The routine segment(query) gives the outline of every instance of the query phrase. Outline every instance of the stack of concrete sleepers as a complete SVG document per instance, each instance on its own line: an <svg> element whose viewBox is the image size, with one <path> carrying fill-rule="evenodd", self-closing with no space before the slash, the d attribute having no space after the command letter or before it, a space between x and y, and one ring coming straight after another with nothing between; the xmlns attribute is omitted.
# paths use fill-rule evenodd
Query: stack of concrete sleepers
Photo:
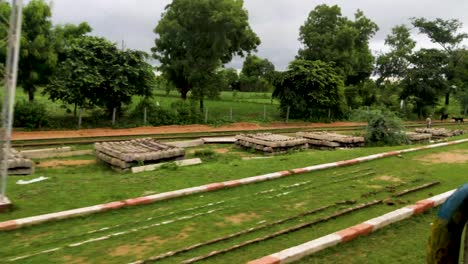
<svg viewBox="0 0 468 264"><path fill-rule="evenodd" d="M306 139L307 139L310 147L320 149L328 149L345 148L349 148L360 147L364 146L364 137L353 136L345 135L329 132L299 132L295 134Z"/></svg>
<svg viewBox="0 0 468 264"><path fill-rule="evenodd" d="M149 138L142 139L138 139L127 141L113 142L95 143L95 150L97 159L106 163L110 164L113 169L123 172L128 171L131 167L157 163L162 161L166 161L182 159L185 155L185 150L182 148L165 144Z"/></svg>
<svg viewBox="0 0 468 264"><path fill-rule="evenodd" d="M444 128L416 128L415 131L417 133L431 134L433 138L443 138L461 135L465 132L462 130L451 130Z"/></svg>
<svg viewBox="0 0 468 264"><path fill-rule="evenodd" d="M305 139L294 137L269 133L259 133L255 134L241 134L236 136L237 141L234 143L238 146L245 148L253 149L264 152L267 154L272 154L285 153L290 150L296 150L305 149L308 147L307 140Z"/></svg>
<svg viewBox="0 0 468 264"><path fill-rule="evenodd" d="M428 142L431 140L432 136L432 134L426 133L420 133L410 132L406 132L406 135L409 141L410 141L413 143Z"/></svg>
<svg viewBox="0 0 468 264"><path fill-rule="evenodd" d="M26 175L33 174L34 172L34 163L31 159L25 158L23 154L12 148L10 148L10 153L8 153L8 162L7 160L8 168L8 174L11 175Z"/></svg>

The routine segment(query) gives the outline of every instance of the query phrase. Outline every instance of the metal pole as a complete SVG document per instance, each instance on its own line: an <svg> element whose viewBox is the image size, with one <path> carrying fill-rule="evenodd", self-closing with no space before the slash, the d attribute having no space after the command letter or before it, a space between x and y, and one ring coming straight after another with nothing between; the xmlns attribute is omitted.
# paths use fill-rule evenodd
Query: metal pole
<svg viewBox="0 0 468 264"><path fill-rule="evenodd" d="M116 109L114 106L113 110L112 119L112 126L116 125L115 124L116 116Z"/></svg>
<svg viewBox="0 0 468 264"><path fill-rule="evenodd" d="M144 111L144 124L146 127L147 121L147 109L145 106Z"/></svg>
<svg viewBox="0 0 468 264"><path fill-rule="evenodd" d="M208 121L208 109L206 106L205 111L205 123L209 122Z"/></svg>
<svg viewBox="0 0 468 264"><path fill-rule="evenodd" d="M290 107L289 105L287 108L286 121L287 124L289 121Z"/></svg>
<svg viewBox="0 0 468 264"><path fill-rule="evenodd" d="M233 119L233 110L231 106L230 111L230 120L232 123Z"/></svg>
<svg viewBox="0 0 468 264"><path fill-rule="evenodd" d="M1 151L1 171L0 171L2 180L1 191L1 201L6 201L6 190L8 169L7 166L8 154L10 151L11 136L13 120L13 116L15 96L17 81L18 64L19 58L20 41L22 20L22 0L13 0L12 5L10 19L7 56L5 66L5 91L2 110L2 116Z"/></svg>
<svg viewBox="0 0 468 264"><path fill-rule="evenodd" d="M264 105L264 111L263 116L263 120L266 121L266 105Z"/></svg>
<svg viewBox="0 0 468 264"><path fill-rule="evenodd" d="M463 263L468 263L468 222L465 226L465 230L464 247L464 252Z"/></svg>

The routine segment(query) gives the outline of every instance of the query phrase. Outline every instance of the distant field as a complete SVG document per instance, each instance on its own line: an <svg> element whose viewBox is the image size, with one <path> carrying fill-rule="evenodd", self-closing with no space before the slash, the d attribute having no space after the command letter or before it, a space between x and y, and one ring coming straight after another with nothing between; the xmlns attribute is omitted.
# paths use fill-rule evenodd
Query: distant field
<svg viewBox="0 0 468 264"><path fill-rule="evenodd" d="M213 100L205 99L205 109L208 109L208 123L213 124L217 124L229 122L260 122L281 121L285 119L279 115L279 101L271 99L271 93L221 92L219 99ZM73 115L73 106L63 106L60 101L52 102L38 91L35 96L36 101L46 105L49 118L48 127L53 128L61 128L68 129L77 128L78 122L78 118ZM107 127L112 127L111 118L103 116L103 111L95 110L83 110L82 128ZM141 118L130 118L129 115L133 112L135 107L142 98L135 96L130 105L124 107L124 111L123 116L117 118L115 126L120 128L141 126L144 125L143 118L143 113L141 113ZM170 104L181 101L180 94L176 91L172 91L168 94L164 91L156 91L153 101L158 103L162 108L172 112ZM27 100L27 95L20 87L17 91L17 100ZM198 108L198 100L193 102L197 110ZM202 114L204 121L206 112Z"/></svg>

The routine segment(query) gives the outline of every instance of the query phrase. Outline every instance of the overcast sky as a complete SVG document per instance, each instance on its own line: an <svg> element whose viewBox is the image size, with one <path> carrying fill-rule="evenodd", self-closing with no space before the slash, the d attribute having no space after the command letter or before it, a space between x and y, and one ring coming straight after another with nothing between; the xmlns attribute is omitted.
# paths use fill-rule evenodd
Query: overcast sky
<svg viewBox="0 0 468 264"><path fill-rule="evenodd" d="M375 22L380 29L370 42L370 47L375 54L386 50L384 39L391 32L391 28L399 24L409 24L409 17L424 17L430 19L439 17L445 19L458 18L464 25L463 32L468 32L468 0L462 0L332 0L326 1L304 0L244 0L244 6L248 11L251 26L263 42L258 48L258 56L268 59L273 62L278 70L284 69L297 53L300 46L298 39L300 26L305 22L309 13L317 5L324 3L331 5L336 4L341 7L343 15L352 18L357 9L363 10L366 16ZM102 36L120 44L123 39L126 47L150 52L150 48L154 45L155 35L153 31L158 22L165 7L172 0L53 0L53 23L79 23L85 20L93 27L93 35ZM418 47L432 47L429 40L414 30L414 37L418 42ZM243 60L237 57L229 66L241 69ZM463 45L468 45L466 40Z"/></svg>

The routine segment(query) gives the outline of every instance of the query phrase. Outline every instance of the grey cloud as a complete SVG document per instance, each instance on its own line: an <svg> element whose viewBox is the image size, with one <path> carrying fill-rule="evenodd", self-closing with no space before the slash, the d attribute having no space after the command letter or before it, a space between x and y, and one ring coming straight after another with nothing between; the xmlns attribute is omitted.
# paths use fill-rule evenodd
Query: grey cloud
<svg viewBox="0 0 468 264"><path fill-rule="evenodd" d="M424 17L431 19L438 17L446 19L457 18L465 25L465 32L468 32L468 18L466 14L468 7L468 1L456 0L380 0L355 0L351 1L339 0L322 1L306 0L245 0L244 4L249 13L249 19L252 27L262 40L262 44L258 48L258 55L267 58L274 63L278 69L284 69L297 53L300 46L298 39L300 26L304 23L310 11L317 5L324 3L331 5L336 4L341 7L343 15L352 18L357 9L362 9L366 16L379 25L380 29L370 43L371 49L376 53L385 51L384 39L391 32L391 28L400 24L409 24L409 17ZM78 23L86 20L94 29L93 34L105 37L119 44L123 38L128 48L143 50L149 52L154 43L155 36L153 30L161 16L165 6L172 1L168 0L54 0L53 23ZM418 42L418 47L434 46L425 37L414 32L413 36ZM238 68L242 66L242 58L236 58L228 66Z"/></svg>

